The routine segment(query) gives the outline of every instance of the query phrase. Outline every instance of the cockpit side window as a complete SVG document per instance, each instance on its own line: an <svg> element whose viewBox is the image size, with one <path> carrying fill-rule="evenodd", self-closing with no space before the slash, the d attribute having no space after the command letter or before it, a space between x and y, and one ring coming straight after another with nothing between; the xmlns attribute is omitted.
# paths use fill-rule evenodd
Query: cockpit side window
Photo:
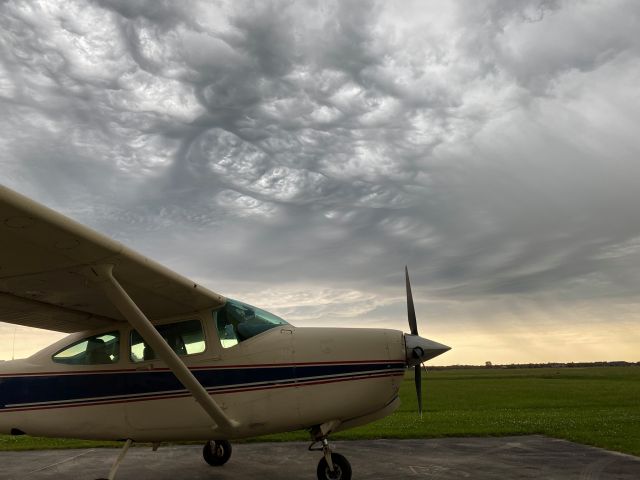
<svg viewBox="0 0 640 480"><path fill-rule="evenodd" d="M156 325L156 329L178 356L192 355L204 352L206 348L204 334L200 320L189 320L175 323ZM130 336L130 357L133 362L140 362L152 360L156 359L156 354L152 348L144 342L141 335L137 331L132 330Z"/></svg>
<svg viewBox="0 0 640 480"><path fill-rule="evenodd" d="M221 308L213 312L221 345L225 348L229 348L234 346L243 341L280 325L289 325L286 321L271 313L244 303L228 299L225 305Z"/></svg>
<svg viewBox="0 0 640 480"><path fill-rule="evenodd" d="M54 362L58 363L74 365L89 365L110 364L117 363L119 359L119 332L115 331L93 336L82 340L73 344L54 354L52 358Z"/></svg>

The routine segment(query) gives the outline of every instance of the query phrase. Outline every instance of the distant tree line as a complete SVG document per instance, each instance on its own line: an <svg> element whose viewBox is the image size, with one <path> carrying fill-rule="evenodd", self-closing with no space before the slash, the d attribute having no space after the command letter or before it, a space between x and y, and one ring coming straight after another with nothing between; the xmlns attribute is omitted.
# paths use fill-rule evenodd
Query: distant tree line
<svg viewBox="0 0 640 480"><path fill-rule="evenodd" d="M531 368L574 368L597 367L609 367L632 366L640 366L640 362L612 361L601 361L599 362L573 362L565 363L559 362L537 363L509 364L492 364L492 362L486 362L485 365L460 365L438 366L427 366L427 369L432 370L463 369L508 369Z"/></svg>

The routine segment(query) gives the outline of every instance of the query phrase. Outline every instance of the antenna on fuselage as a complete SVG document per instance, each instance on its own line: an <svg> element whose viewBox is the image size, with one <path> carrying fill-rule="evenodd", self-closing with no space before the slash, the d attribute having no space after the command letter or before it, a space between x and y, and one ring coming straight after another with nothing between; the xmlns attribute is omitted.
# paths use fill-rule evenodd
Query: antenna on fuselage
<svg viewBox="0 0 640 480"><path fill-rule="evenodd" d="M12 360L15 360L15 344L17 328L18 327L14 327L13 337L12 350Z"/></svg>

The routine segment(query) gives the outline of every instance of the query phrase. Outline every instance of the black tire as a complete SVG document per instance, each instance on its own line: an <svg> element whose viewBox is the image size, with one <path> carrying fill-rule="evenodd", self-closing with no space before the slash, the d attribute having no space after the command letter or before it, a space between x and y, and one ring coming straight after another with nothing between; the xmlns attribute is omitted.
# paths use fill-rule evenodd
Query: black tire
<svg viewBox="0 0 640 480"><path fill-rule="evenodd" d="M317 474L318 480L351 480L352 476L352 470L349 461L343 456L336 453L332 453L331 456L334 469L333 473L330 471L329 466L324 456L320 461L317 468Z"/></svg>
<svg viewBox="0 0 640 480"><path fill-rule="evenodd" d="M227 440L215 440L214 441L210 441L205 444L203 450L203 456L205 461L212 466L222 466L228 461L232 453L232 446Z"/></svg>

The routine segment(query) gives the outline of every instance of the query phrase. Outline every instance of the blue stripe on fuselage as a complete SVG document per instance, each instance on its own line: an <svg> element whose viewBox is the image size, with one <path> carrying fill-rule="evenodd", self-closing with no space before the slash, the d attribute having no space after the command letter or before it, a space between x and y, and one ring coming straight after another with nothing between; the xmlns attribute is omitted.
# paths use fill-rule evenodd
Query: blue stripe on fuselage
<svg viewBox="0 0 640 480"><path fill-rule="evenodd" d="M56 374L15 376L0 378L0 409L19 407L26 404L50 404L64 402L76 402L92 399L143 396L186 391L171 371L145 371L127 370L114 372L92 372L68 374ZM213 391L217 389L240 387L250 384L277 385L293 384L299 380L314 377L321 379L351 374L355 375L389 369L389 371L405 367L403 362L373 363L265 366L200 369L192 371L204 387Z"/></svg>

